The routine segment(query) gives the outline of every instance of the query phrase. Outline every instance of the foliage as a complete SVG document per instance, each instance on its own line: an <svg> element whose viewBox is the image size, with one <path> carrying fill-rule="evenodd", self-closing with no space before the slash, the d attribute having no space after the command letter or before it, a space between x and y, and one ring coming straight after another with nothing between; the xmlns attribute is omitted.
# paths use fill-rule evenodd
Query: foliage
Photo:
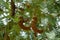
<svg viewBox="0 0 60 40"><path fill-rule="evenodd" d="M60 33L60 0L0 0L0 40L60 40L60 35L59 37Z"/></svg>

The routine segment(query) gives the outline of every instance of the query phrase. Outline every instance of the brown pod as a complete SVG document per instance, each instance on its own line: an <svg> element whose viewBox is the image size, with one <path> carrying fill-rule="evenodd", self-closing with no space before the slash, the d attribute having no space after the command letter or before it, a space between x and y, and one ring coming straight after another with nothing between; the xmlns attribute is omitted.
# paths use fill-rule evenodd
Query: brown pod
<svg viewBox="0 0 60 40"><path fill-rule="evenodd" d="M42 30L38 30L40 29L36 28L36 24L34 23L32 23L31 28L32 26L32 30L36 33L42 33L44 31Z"/></svg>
<svg viewBox="0 0 60 40"><path fill-rule="evenodd" d="M30 30L30 27L27 27L23 25L24 21L23 17L20 17L21 20L20 20L18 24L19 24L20 27L24 30Z"/></svg>
<svg viewBox="0 0 60 40"><path fill-rule="evenodd" d="M40 29L36 28L37 18L38 17L33 17L33 20L31 24L32 30L36 33L42 33L44 31L42 30L38 30Z"/></svg>
<svg viewBox="0 0 60 40"><path fill-rule="evenodd" d="M15 5L13 0L11 0L11 16L14 16L15 14Z"/></svg>

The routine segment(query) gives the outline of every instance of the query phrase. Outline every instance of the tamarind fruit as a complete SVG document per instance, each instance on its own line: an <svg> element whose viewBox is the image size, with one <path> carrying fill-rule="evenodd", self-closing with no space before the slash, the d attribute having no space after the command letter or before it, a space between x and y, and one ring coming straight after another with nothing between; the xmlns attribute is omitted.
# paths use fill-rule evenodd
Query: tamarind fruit
<svg viewBox="0 0 60 40"><path fill-rule="evenodd" d="M15 14L15 5L13 0L11 0L11 16L13 17Z"/></svg>
<svg viewBox="0 0 60 40"><path fill-rule="evenodd" d="M37 33L42 33L44 31L42 30L38 30L40 29L36 28L37 19L36 15L34 18L33 16L33 22L32 20L31 26L34 32Z"/></svg>
<svg viewBox="0 0 60 40"><path fill-rule="evenodd" d="M30 30L30 27L27 27L23 25L24 20L23 17L20 17L21 20L20 20L18 24L19 24L20 27L24 30Z"/></svg>

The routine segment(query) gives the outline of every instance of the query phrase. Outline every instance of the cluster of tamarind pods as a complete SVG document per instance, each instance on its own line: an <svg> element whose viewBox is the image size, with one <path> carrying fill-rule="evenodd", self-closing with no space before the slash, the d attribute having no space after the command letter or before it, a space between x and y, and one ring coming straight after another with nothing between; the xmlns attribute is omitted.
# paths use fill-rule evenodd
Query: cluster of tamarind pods
<svg viewBox="0 0 60 40"><path fill-rule="evenodd" d="M32 30L36 33L42 33L43 31L44 30L40 30L36 27L37 21L37 16L33 16L31 24L30 23L29 27L25 27L27 26L23 25L24 21L24 19L21 15L20 17L20 21L18 23L19 27L24 30L31 30L32 27ZM16 8L14 3L13 0L11 0L11 16L14 16L15 14L15 8ZM30 6L31 5L27 5L28 9Z"/></svg>
<svg viewBox="0 0 60 40"><path fill-rule="evenodd" d="M23 26L24 20L22 16L21 15L20 19L19 23L18 23L21 29L22 28L24 30L31 30L32 27L32 30L36 33L42 33L43 31L44 30L40 30L36 27L37 21L37 17L35 16L33 16L31 23L29 26L30 27L26 27L24 24Z"/></svg>

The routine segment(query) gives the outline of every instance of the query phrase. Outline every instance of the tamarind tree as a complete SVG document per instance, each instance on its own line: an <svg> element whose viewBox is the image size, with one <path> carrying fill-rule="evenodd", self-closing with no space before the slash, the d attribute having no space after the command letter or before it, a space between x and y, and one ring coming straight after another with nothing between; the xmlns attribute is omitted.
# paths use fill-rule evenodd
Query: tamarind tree
<svg viewBox="0 0 60 40"><path fill-rule="evenodd" d="M0 40L60 40L60 0L0 0Z"/></svg>

